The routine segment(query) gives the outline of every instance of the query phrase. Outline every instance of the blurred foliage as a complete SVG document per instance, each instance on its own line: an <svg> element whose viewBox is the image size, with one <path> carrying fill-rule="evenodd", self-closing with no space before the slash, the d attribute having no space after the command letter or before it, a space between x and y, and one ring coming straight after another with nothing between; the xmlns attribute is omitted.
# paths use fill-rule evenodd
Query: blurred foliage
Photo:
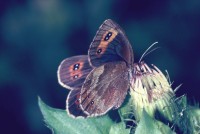
<svg viewBox="0 0 200 134"><path fill-rule="evenodd" d="M200 30L200 0L194 0L189 1L185 0L157 0L153 1L143 0L138 1L136 0L94 0L75 0L71 1L63 0L2 0L0 3L0 83L1 117L2 121L0 126L8 133L18 132L19 133L52 133L43 125L42 116L37 105L37 95L40 95L47 103L65 110L65 100L68 91L63 89L57 82L56 74L58 65L64 58L75 55L86 54L88 47L101 23L108 18L113 19L123 27L133 47L136 62L145 50L154 42L158 41L161 48L147 56L144 60L148 63L153 63L163 70L167 69L171 77L171 81L175 80L173 86L175 87L183 82L182 88L176 93L179 95L186 93L188 97L198 99L200 96L198 89L198 85L200 80L200 62L199 58Z"/></svg>

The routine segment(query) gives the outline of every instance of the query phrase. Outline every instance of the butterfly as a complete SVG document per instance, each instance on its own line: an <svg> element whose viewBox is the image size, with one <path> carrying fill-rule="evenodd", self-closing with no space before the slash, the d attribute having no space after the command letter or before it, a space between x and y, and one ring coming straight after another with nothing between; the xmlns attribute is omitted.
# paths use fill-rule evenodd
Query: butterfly
<svg viewBox="0 0 200 134"><path fill-rule="evenodd" d="M119 108L123 102L130 87L130 80L132 79L133 65L134 60L132 47L125 34L125 33L119 25L111 19L106 19L103 23L99 28L93 40L90 45L88 52L88 55L72 56L74 57L67 58L62 61L58 68L57 74L59 83L64 87L70 90L66 102L66 108L69 115L73 117L91 117L98 116L106 114L110 110Z"/></svg>

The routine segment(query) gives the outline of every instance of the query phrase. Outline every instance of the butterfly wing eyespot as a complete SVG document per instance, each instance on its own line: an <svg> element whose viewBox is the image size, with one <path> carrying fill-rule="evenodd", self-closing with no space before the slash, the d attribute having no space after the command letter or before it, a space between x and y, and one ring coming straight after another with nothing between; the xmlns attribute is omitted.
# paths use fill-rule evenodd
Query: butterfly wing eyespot
<svg viewBox="0 0 200 134"><path fill-rule="evenodd" d="M80 76L78 75L74 75L73 78L76 79Z"/></svg>
<svg viewBox="0 0 200 134"><path fill-rule="evenodd" d="M74 71L79 69L80 63L75 63L77 64L74 64L73 71L74 69Z"/></svg>
<svg viewBox="0 0 200 134"><path fill-rule="evenodd" d="M103 49L99 48L98 47L97 54L99 54L103 51L101 50Z"/></svg>
<svg viewBox="0 0 200 134"><path fill-rule="evenodd" d="M112 32L108 32L104 38L104 41L108 41L112 35Z"/></svg>
<svg viewBox="0 0 200 134"><path fill-rule="evenodd" d="M131 46L124 32L120 26L112 20L108 19L109 20L104 21L97 32L90 46L88 53L90 64L95 67L97 67L104 64L108 62L118 61L122 61L123 60L129 64L132 64L133 60L133 51Z"/></svg>
<svg viewBox="0 0 200 134"><path fill-rule="evenodd" d="M93 68L90 65L88 61L88 56L86 55L82 55L78 56L74 56L69 58L67 58L60 63L57 73L58 78L58 82L64 87L71 90L76 89L77 89L81 88L84 81L87 76Z"/></svg>
<svg viewBox="0 0 200 134"><path fill-rule="evenodd" d="M94 103L94 101L91 101L91 105L95 104Z"/></svg>

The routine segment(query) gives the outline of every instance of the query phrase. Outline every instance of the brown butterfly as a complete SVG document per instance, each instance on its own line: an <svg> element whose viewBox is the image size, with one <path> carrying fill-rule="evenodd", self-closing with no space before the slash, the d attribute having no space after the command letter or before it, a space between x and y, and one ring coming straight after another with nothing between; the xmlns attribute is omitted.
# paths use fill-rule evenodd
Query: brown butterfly
<svg viewBox="0 0 200 134"><path fill-rule="evenodd" d="M99 116L105 114L111 109L116 109L120 107L124 100L128 90L130 86L130 81L132 78L133 56L133 51L131 46L124 32L120 26L116 23L110 19L103 22L96 34L89 48L88 52L88 56L86 55L76 56L65 59L60 65L58 69L58 80L61 85L71 90L67 98L66 106L68 114L74 117L82 116L83 117Z"/></svg>

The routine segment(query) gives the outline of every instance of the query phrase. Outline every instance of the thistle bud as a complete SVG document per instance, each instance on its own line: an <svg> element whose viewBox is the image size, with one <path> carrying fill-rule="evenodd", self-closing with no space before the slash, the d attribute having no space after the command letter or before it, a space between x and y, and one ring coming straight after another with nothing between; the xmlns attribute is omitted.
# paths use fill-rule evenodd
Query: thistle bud
<svg viewBox="0 0 200 134"><path fill-rule="evenodd" d="M153 65L150 67L145 63L143 62L139 62L141 63L135 63L134 66L133 78L131 82L130 94L131 96L131 103L132 101L134 115L136 120L140 120L142 113L142 112L144 108L148 114L153 117L158 117L166 120L171 122L175 117L174 116L176 107L175 106L175 102L174 104L173 98L175 95L173 90L172 90L170 82L169 83L167 79L163 74L157 67Z"/></svg>

